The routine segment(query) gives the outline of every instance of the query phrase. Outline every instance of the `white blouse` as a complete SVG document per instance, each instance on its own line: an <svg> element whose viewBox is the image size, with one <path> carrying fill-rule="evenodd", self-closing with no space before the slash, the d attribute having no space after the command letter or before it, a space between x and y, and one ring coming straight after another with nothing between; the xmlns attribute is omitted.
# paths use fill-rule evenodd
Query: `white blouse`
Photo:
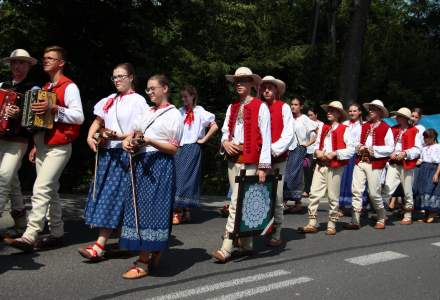
<svg viewBox="0 0 440 300"><path fill-rule="evenodd" d="M295 125L291 110L288 104L284 103L282 107L283 130L279 139L273 143L272 143L271 147L272 155L276 157L287 151L289 147L293 141L294 137Z"/></svg>
<svg viewBox="0 0 440 300"><path fill-rule="evenodd" d="M271 162L271 131L270 116L270 112L267 105L264 102L260 107L259 111L258 120L258 126L260 130L262 138L262 147L259 160L259 168L270 168ZM235 125L232 142L237 145L244 144L244 124L237 121ZM229 139L229 120L231 112L231 105L229 105L227 111L226 115L222 129L222 134L221 143Z"/></svg>
<svg viewBox="0 0 440 300"><path fill-rule="evenodd" d="M184 123L183 135L181 140L180 145L197 143L197 141L205 136L205 132L206 128L210 126L211 124L215 123L215 115L207 111L201 106L196 106L193 108L194 120L190 125ZM187 114L187 113L184 107L182 107L178 110L181 114L183 123L185 119Z"/></svg>
<svg viewBox="0 0 440 300"><path fill-rule="evenodd" d="M120 134L126 134L132 132L132 125L133 121L149 108L145 98L138 94L134 93L122 96L122 98L115 93L114 93L99 101L94 107L94 114L104 120L104 126ZM107 148L120 148L122 145L122 141L117 141L113 140L111 141L107 141ZM103 109L108 100L115 97L113 104L106 113Z"/></svg>
<svg viewBox="0 0 440 300"><path fill-rule="evenodd" d="M292 142L289 148L289 150L294 150L298 145L303 145L307 143L311 139L313 131L317 129L319 124L313 121L307 116L303 114L302 114L297 118L291 117L293 118L295 130L294 131L294 137Z"/></svg>
<svg viewBox="0 0 440 300"><path fill-rule="evenodd" d="M165 107L157 109L154 106L148 109L133 122L133 130L143 132L143 135L150 138L163 143L169 143L178 147L180 144L183 132L183 122L182 117L178 109L173 104ZM160 151L154 147L150 145L139 150L137 154L144 152Z"/></svg>
<svg viewBox="0 0 440 300"><path fill-rule="evenodd" d="M349 121L351 120L347 120L342 123L347 126L347 129L350 133L351 137L353 140L354 141L360 140L360 137L362 128L362 124L359 120L354 122Z"/></svg>
<svg viewBox="0 0 440 300"><path fill-rule="evenodd" d="M440 163L440 144L436 144L438 143L432 145L423 147L421 155L421 159L423 162L432 163Z"/></svg>
<svg viewBox="0 0 440 300"><path fill-rule="evenodd" d="M336 156L338 160L345 160L349 159L354 155L355 151L352 138L351 133L347 128L344 133L344 143L346 144L346 148L337 150L335 151L337 156ZM333 148L331 134L337 127L340 124L338 123L332 125L332 127L324 138L324 144L322 150L325 152L334 152ZM316 150L318 150L320 146L320 142L322 133L322 126L318 132L317 139L315 144L316 146Z"/></svg>
<svg viewBox="0 0 440 300"><path fill-rule="evenodd" d="M309 154L313 154L317 148L316 149L317 140L319 139L316 139L316 140L313 144L308 147L307 148L307 153ZM317 124L318 132L321 130L324 124L322 121L318 120L316 121L312 121L315 122ZM309 140L314 137L317 136L318 133L312 132L310 134Z"/></svg>

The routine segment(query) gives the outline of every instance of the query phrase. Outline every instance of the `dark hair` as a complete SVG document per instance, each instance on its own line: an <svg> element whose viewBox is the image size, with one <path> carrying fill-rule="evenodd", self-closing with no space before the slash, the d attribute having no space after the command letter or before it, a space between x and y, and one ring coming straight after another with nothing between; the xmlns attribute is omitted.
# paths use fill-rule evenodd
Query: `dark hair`
<svg viewBox="0 0 440 300"><path fill-rule="evenodd" d="M360 104L356 102L353 102L348 105L348 109L347 112L351 106L353 106L357 107L360 112L360 115L359 119L361 122L362 125L362 106Z"/></svg>
<svg viewBox="0 0 440 300"><path fill-rule="evenodd" d="M182 91L186 91L188 93L192 96L194 97L193 102L193 106L195 107L198 101L198 94L197 90L193 85L187 84L180 89L181 93Z"/></svg>
<svg viewBox="0 0 440 300"><path fill-rule="evenodd" d="M430 128L426 129L423 133L423 137L428 138L434 138L434 139L437 144L438 141L437 140L438 134L436 130L432 128Z"/></svg>
<svg viewBox="0 0 440 300"><path fill-rule="evenodd" d="M422 109L418 107L415 108L414 109L413 107L412 112L414 112L418 113L419 117L422 117Z"/></svg>
<svg viewBox="0 0 440 300"><path fill-rule="evenodd" d="M59 58L62 60L66 61L67 59L67 51L63 48L59 46L55 45L51 46L49 46L44 49L43 53L45 53L53 51L57 52L59 54Z"/></svg>
<svg viewBox="0 0 440 300"><path fill-rule="evenodd" d="M299 96L300 95L296 95L292 97L291 102L295 100L297 100L300 104L300 106L303 106L305 101L304 101L303 97Z"/></svg>
<svg viewBox="0 0 440 300"><path fill-rule="evenodd" d="M158 81L161 86L165 86L169 87L169 81L167 77L165 75L161 74L156 74L152 76L147 81L154 80Z"/></svg>
<svg viewBox="0 0 440 300"><path fill-rule="evenodd" d="M135 71L134 67L131 63L127 62L123 63L121 63L115 66L113 70L118 69L116 68L121 68L125 70L129 76L133 76L133 80L131 84L132 89L136 88L135 87Z"/></svg>

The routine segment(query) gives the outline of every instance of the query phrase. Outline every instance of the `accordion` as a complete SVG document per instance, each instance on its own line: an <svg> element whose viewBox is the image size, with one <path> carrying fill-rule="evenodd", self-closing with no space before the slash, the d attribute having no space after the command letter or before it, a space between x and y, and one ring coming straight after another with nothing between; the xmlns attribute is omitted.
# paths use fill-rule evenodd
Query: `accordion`
<svg viewBox="0 0 440 300"><path fill-rule="evenodd" d="M22 108L22 116L21 125L29 129L52 129L54 122L54 114L47 110L44 114L40 115L35 114L32 110L32 104L45 101L48 101L50 107L56 103L56 94L52 92L41 90L30 90L25 93L25 97Z"/></svg>
<svg viewBox="0 0 440 300"><path fill-rule="evenodd" d="M22 99L22 94L16 92L11 90L0 89L0 135L5 135L12 136L18 133L20 129L20 120L17 118L9 118L6 113L7 108L12 105L20 106L20 103Z"/></svg>

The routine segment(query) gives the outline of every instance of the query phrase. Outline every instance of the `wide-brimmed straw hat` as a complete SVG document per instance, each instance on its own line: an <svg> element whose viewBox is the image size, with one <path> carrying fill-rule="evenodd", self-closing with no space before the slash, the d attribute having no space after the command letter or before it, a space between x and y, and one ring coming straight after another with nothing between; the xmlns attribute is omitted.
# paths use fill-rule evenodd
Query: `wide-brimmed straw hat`
<svg viewBox="0 0 440 300"><path fill-rule="evenodd" d="M401 116L408 119L409 120L411 120L411 114L412 114L410 109L405 107L403 107L396 111L391 111L390 114L392 114L396 116Z"/></svg>
<svg viewBox="0 0 440 300"><path fill-rule="evenodd" d="M240 67L235 71L234 75L225 75L227 81L234 82L236 79L241 78L248 77L253 79L254 84L258 86L259 85L261 81L261 77L259 75L255 74L252 73L251 69L250 69L247 67Z"/></svg>
<svg viewBox="0 0 440 300"><path fill-rule="evenodd" d="M337 110L341 113L341 117L345 119L347 118L347 114L343 107L343 104L339 101L333 101L328 104L322 104L321 107L326 111L328 111L329 108L332 108Z"/></svg>
<svg viewBox="0 0 440 300"><path fill-rule="evenodd" d="M388 111L384 106L383 102L380 100L376 99L371 102L363 104L364 108L368 110L370 106L373 106L380 109L382 112L384 117L388 117L389 115Z"/></svg>
<svg viewBox="0 0 440 300"><path fill-rule="evenodd" d="M9 63L10 61L17 60L25 61L33 65L37 64L38 60L30 56L30 55L26 50L22 49L15 49L10 55L9 57L2 58L1 62L2 61L4 63Z"/></svg>
<svg viewBox="0 0 440 300"><path fill-rule="evenodd" d="M261 81L261 84L266 83L271 83L276 86L280 97L285 93L286 85L283 81L275 78L275 77L268 75L269 76L265 76Z"/></svg>

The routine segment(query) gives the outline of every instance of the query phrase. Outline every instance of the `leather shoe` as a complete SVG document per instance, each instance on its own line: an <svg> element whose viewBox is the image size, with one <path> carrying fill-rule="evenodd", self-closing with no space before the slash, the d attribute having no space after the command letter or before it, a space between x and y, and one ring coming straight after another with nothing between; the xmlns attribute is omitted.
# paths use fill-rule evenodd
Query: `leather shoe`
<svg viewBox="0 0 440 300"><path fill-rule="evenodd" d="M21 238L15 239L10 238L6 237L5 239L4 237L4 242L10 246L23 251L26 252L30 252L34 251L34 244L32 243L30 243Z"/></svg>
<svg viewBox="0 0 440 300"><path fill-rule="evenodd" d="M316 233L320 230L315 226L307 224L306 226L302 227L298 227L297 231L300 233Z"/></svg>
<svg viewBox="0 0 440 300"><path fill-rule="evenodd" d="M59 248L63 246L64 245L63 241L63 237L55 237L51 235L44 237L36 241L34 248L34 250L47 250Z"/></svg>
<svg viewBox="0 0 440 300"><path fill-rule="evenodd" d="M381 222L376 222L375 226L373 227L376 229L385 229L385 224Z"/></svg>
<svg viewBox="0 0 440 300"><path fill-rule="evenodd" d="M334 228L327 228L326 232L326 236L327 235L331 236L336 235L336 229Z"/></svg>
<svg viewBox="0 0 440 300"><path fill-rule="evenodd" d="M410 225L412 224L412 220L410 219L402 219L400 222L401 225Z"/></svg>
<svg viewBox="0 0 440 300"><path fill-rule="evenodd" d="M231 258L231 256L225 256L221 250L215 250L212 254L212 256L216 259L218 263L224 263L228 262Z"/></svg>
<svg viewBox="0 0 440 300"><path fill-rule="evenodd" d="M349 223L345 223L344 225L343 223L343 228L349 230L358 230L360 229L360 225L359 224Z"/></svg>

